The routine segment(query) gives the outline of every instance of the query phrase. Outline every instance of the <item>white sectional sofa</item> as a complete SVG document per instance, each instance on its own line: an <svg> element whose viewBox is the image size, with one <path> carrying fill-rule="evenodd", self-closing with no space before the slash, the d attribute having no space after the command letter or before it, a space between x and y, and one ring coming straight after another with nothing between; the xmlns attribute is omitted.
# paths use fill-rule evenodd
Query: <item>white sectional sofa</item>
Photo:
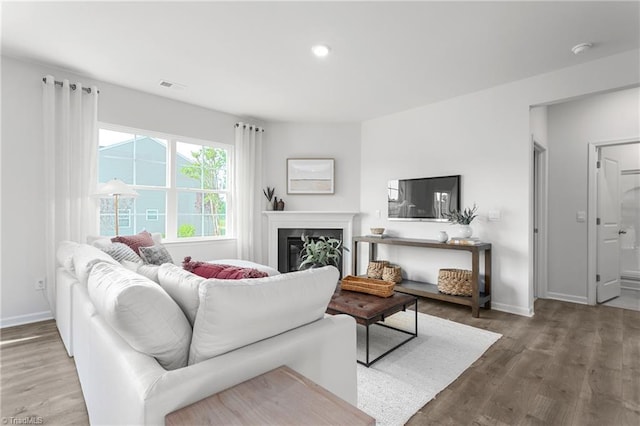
<svg viewBox="0 0 640 426"><path fill-rule="evenodd" d="M97 248L87 244L63 243L58 252L56 321L68 352L74 357L91 424L163 424L166 414L282 365L286 365L356 406L356 325L352 317L324 315L324 310L337 280L337 270L330 267L251 280L206 280L193 276L174 265L161 266L158 280L165 283L156 283L128 269ZM168 355L156 342L166 338L179 347Z"/></svg>

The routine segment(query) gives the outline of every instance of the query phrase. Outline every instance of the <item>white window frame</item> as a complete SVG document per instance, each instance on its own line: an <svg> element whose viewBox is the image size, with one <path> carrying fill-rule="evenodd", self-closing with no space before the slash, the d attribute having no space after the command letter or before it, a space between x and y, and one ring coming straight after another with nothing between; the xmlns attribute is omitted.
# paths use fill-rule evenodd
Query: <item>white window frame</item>
<svg viewBox="0 0 640 426"><path fill-rule="evenodd" d="M234 173L233 165L235 150L234 145L160 132L118 125L102 122L98 122L99 129L157 138L167 140L167 157L166 161L167 171L167 179L166 186L131 185L134 189L147 190L162 190L166 192L165 236L162 241L169 242L182 242L201 241L224 240L235 239L235 230L233 224L233 196L232 192ZM177 157L176 142L180 142L227 150L227 161L228 173L226 190L210 190L192 189L197 192L217 192L226 195L226 217L225 231L226 235L218 236L178 237L177 214L177 196L178 190L190 190L176 187Z"/></svg>

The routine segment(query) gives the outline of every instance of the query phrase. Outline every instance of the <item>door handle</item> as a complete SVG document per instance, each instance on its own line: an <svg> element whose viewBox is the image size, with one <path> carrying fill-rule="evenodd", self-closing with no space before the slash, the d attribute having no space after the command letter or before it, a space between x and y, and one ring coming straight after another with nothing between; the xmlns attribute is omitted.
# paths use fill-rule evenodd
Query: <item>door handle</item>
<svg viewBox="0 0 640 426"><path fill-rule="evenodd" d="M624 230L619 230L618 232L619 236L621 234L625 234L628 233Z"/></svg>

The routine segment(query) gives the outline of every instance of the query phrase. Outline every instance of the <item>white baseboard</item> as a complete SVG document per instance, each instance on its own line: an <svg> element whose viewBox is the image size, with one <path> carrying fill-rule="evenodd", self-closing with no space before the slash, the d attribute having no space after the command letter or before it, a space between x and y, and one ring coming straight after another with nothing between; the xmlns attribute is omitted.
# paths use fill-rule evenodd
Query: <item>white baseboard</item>
<svg viewBox="0 0 640 426"><path fill-rule="evenodd" d="M559 293L553 292L547 292L546 298L556 300L574 303L588 305L587 297L578 296Z"/></svg>
<svg viewBox="0 0 640 426"><path fill-rule="evenodd" d="M640 281L634 280L623 279L625 278L621 279L621 288L625 289L632 290L640 291Z"/></svg>
<svg viewBox="0 0 640 426"><path fill-rule="evenodd" d="M30 314L16 316L5 318L0 319L0 328L12 327L15 326L53 319L52 311L43 311Z"/></svg>
<svg viewBox="0 0 640 426"><path fill-rule="evenodd" d="M522 316L531 317L534 315L533 308L525 308L518 306L500 303L499 302L491 301L491 309L496 309L494 310L505 312Z"/></svg>

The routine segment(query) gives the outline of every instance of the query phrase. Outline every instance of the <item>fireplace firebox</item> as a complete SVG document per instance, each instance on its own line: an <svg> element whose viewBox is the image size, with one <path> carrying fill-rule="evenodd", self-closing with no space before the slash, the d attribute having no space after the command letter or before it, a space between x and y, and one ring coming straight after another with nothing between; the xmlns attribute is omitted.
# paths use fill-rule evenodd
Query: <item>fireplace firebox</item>
<svg viewBox="0 0 640 426"><path fill-rule="evenodd" d="M329 238L333 238L343 240L343 229L304 229L280 228L278 231L278 270L283 273L297 271L301 262L300 256L303 246L302 235L308 236L312 239L316 239L322 236ZM338 269L340 272L340 276L342 276L342 258L340 258Z"/></svg>

